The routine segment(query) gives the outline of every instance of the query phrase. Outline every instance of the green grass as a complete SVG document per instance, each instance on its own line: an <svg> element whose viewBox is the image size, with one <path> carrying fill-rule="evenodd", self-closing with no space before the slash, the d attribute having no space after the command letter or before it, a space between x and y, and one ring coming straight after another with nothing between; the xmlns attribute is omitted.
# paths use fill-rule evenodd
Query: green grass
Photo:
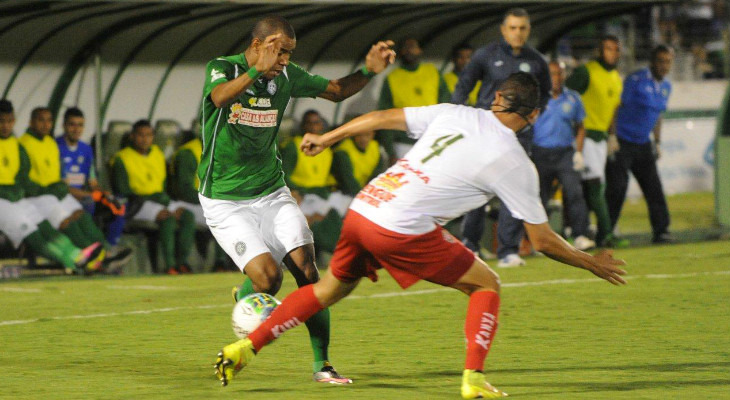
<svg viewBox="0 0 730 400"><path fill-rule="evenodd" d="M678 232L700 228L708 228L716 226L714 196L713 192L695 192L666 196L671 218L670 230ZM627 199L622 210L619 225L622 233L652 232L649 220L646 202L643 197L636 199Z"/></svg>
<svg viewBox="0 0 730 400"><path fill-rule="evenodd" d="M0 282L0 399L457 399L464 353L462 327L467 299L462 294L423 282L404 292L383 272L379 283L363 282L350 298L333 307L333 339L331 354L338 369L356 380L350 387L326 386L310 381L311 356L306 329L296 328L268 347L225 389L213 377L212 363L219 347L234 340L230 325L230 287L240 281L239 273L183 276L62 278ZM630 282L624 288L593 280L590 274L541 258L529 258L527 268L498 270L504 283L499 331L486 365L489 381L519 399L717 399L730 397L730 241L625 249L616 254L629 262ZM293 290L293 279L287 275L280 297ZM401 297L367 297L389 292L414 294ZM531 286L518 283L567 280ZM12 320L31 320L25 323L7 324Z"/></svg>

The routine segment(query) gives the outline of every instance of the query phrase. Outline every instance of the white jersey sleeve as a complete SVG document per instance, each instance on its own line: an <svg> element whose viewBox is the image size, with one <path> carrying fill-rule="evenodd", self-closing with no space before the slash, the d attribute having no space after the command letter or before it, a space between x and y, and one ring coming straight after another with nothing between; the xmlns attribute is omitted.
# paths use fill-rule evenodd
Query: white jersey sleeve
<svg viewBox="0 0 730 400"><path fill-rule="evenodd" d="M512 151L505 154L496 162L485 169L492 170L500 170L500 179L484 184L490 191L496 194L514 217L532 224L544 224L548 219L540 198L538 175L533 163L529 160L525 154ZM496 176L489 171L484 171L483 176Z"/></svg>
<svg viewBox="0 0 730 400"><path fill-rule="evenodd" d="M407 107L403 108L404 113L407 126L407 133L409 137L416 139L420 138L426 131L431 123L439 116L446 117L450 115L447 111L459 106L448 103L436 104L438 105L419 107Z"/></svg>

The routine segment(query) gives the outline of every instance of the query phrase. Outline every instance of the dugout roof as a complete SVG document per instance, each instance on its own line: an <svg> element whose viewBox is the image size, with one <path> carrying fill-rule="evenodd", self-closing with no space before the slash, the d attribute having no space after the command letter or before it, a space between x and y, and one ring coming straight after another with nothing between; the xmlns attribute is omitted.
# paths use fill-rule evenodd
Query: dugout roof
<svg viewBox="0 0 730 400"><path fill-rule="evenodd" d="M350 63L355 68L373 42L382 38L402 39L407 36L419 39L426 53L432 48L450 48L461 41L482 44L496 37L503 12L509 7L522 6L530 12L533 27L531 36L540 50L548 48L562 35L573 28L600 18L627 13L659 1L506 1L270 1L265 2L200 0L144 1L57 1L5 0L0 3L0 63L12 66L13 71L0 77L1 97L13 96L14 90L27 90L30 83L21 79L23 68L30 64L54 64L62 67L47 78L55 81L47 103L56 113L69 89L72 81L96 54L101 54L104 63L118 66L111 82L102 89L104 100L100 108L107 107L118 82L130 65L137 63L165 64L167 68L157 87L144 94L157 97L175 67L184 63L204 63L216 56L240 52L246 45L253 22L262 15L271 13L280 14L291 21L297 32L298 43L296 60L308 69L322 60Z"/></svg>

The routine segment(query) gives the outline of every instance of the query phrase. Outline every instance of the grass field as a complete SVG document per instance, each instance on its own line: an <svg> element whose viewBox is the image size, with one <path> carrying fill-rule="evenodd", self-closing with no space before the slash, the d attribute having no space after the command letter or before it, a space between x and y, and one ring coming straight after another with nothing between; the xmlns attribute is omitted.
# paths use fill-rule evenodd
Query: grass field
<svg viewBox="0 0 730 400"><path fill-rule="evenodd" d="M264 350L226 389L215 380L211 364L219 347L235 339L230 328L230 287L241 280L237 273L178 276L108 277L86 278L61 277L0 283L0 398L5 399L379 399L457 399L464 352L462 328L467 298L463 294L423 282L404 292L383 272L379 283L362 282L351 298L333 307L333 342L330 352L338 369L355 379L355 384L347 387L326 386L310 381L311 353L305 328L295 329ZM629 261L630 281L626 287L614 287L585 272L557 264L545 258L531 258L526 268L498 270L504 283L499 331L487 364L488 380L518 399L730 399L730 241L625 249L617 255ZM293 279L287 275L280 297L293 290Z"/></svg>

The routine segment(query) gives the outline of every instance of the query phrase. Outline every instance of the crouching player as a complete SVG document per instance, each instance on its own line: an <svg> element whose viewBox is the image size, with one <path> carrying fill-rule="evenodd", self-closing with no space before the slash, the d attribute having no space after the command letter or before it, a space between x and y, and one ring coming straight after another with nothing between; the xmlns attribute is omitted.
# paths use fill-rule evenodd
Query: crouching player
<svg viewBox="0 0 730 400"><path fill-rule="evenodd" d="M224 347L219 354L215 366L217 375L224 385L265 346L288 329L305 321L315 313L349 295L363 276L377 280L376 269L385 268L402 287L406 288L421 279L460 290L469 296L465 328L467 352L461 387L462 398L501 397L507 395L485 381L483 365L497 329L500 285L498 275L457 240L441 228L443 224L486 202L495 195L499 196L515 217L522 220L531 242L537 250L560 262L585 269L615 285L624 284L622 261L613 259L609 251L593 256L575 249L550 229L539 195L538 178L535 168L518 142L515 133L537 118L539 99L537 80L529 74L520 72L512 75L500 85L490 111L451 104L371 112L321 136L306 135L301 145L307 155L314 155L342 139L364 131L379 129L407 130L418 142L402 159L363 188L352 203L345 219L341 235L326 275L317 283L302 287L288 296L263 324L246 338Z"/></svg>

